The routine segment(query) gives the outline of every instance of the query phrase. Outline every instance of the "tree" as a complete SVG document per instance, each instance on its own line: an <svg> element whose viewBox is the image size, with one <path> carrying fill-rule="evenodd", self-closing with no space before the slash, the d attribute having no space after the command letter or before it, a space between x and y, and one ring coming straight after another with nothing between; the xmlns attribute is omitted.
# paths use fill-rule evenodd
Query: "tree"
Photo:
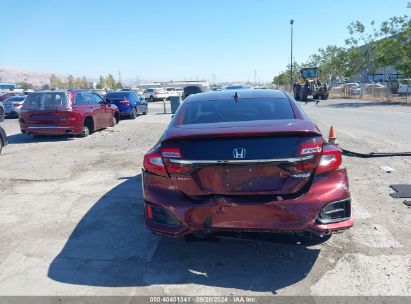
<svg viewBox="0 0 411 304"><path fill-rule="evenodd" d="M24 90L26 90L33 89L33 85L30 83L24 81L22 82L17 83L17 87L18 86Z"/></svg>
<svg viewBox="0 0 411 304"><path fill-rule="evenodd" d="M116 82L112 74L109 74L106 78L106 84L107 88L111 89L115 89L116 87Z"/></svg>
<svg viewBox="0 0 411 304"><path fill-rule="evenodd" d="M102 89L106 88L106 78L105 80L104 76L100 75L100 78L98 83L97 86L98 89Z"/></svg>
<svg viewBox="0 0 411 304"><path fill-rule="evenodd" d="M377 61L385 67L388 66L393 65L402 72L404 77L411 77L411 20L407 15L399 17L393 17L381 24L380 32L383 39L377 43Z"/></svg>
<svg viewBox="0 0 411 304"><path fill-rule="evenodd" d="M73 75L70 74L67 78L67 82L68 88L76 88L77 86L77 82Z"/></svg>
<svg viewBox="0 0 411 304"><path fill-rule="evenodd" d="M273 84L280 86L289 85L291 80L290 79L291 70L291 66L290 63L287 67L286 71L284 71L280 72L277 76L275 76L273 80ZM293 62L293 76L292 74L293 83L299 76L299 71L301 67L297 62Z"/></svg>
<svg viewBox="0 0 411 304"><path fill-rule="evenodd" d="M310 56L308 63L309 66L317 66L320 68L321 76L325 80L348 77L352 76L353 72L349 68L348 57L348 53L346 49L342 47L338 47L334 45L330 45L324 49L320 48L316 54Z"/></svg>
<svg viewBox="0 0 411 304"><path fill-rule="evenodd" d="M53 88L63 88L65 87L63 83L59 77L58 77L53 73L52 75L51 73L50 82L50 86Z"/></svg>
<svg viewBox="0 0 411 304"><path fill-rule="evenodd" d="M89 87L87 78L85 77L87 76L83 76L80 81L80 87L86 89Z"/></svg>
<svg viewBox="0 0 411 304"><path fill-rule="evenodd" d="M45 84L40 88L43 90L49 90L50 89L50 85L49 84Z"/></svg>
<svg viewBox="0 0 411 304"><path fill-rule="evenodd" d="M375 63L375 48L376 40L379 36L378 30L376 29L374 20L370 24L371 28L371 32L368 31L364 24L359 21L351 23L348 27L349 32L350 36L345 42L347 46L349 46L348 52L350 52L348 58L354 61L349 63L351 66L352 72L355 74L361 73L364 82L368 80L368 75L371 73L375 73L377 67ZM354 57L353 55L357 55Z"/></svg>

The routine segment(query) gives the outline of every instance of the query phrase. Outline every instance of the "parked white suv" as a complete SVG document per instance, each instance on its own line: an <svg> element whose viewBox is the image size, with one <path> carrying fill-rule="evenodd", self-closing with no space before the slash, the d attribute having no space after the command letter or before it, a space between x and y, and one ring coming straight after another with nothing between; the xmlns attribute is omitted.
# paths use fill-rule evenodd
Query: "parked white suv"
<svg viewBox="0 0 411 304"><path fill-rule="evenodd" d="M158 100L162 100L166 98L166 100L169 96L167 92L167 91L162 88L147 88L146 90L145 88L143 95L144 99L148 100L151 102Z"/></svg>

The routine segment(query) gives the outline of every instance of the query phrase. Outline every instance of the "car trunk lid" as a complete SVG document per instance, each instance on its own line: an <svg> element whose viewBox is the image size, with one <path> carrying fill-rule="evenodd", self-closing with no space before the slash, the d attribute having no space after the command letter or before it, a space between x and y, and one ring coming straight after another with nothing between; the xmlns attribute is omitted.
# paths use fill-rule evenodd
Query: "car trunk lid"
<svg viewBox="0 0 411 304"><path fill-rule="evenodd" d="M242 129L243 126L231 127L219 132L218 128L211 132L197 126L189 132L182 134L181 131L169 130L166 136L168 140L162 141L163 160L174 185L185 194L192 197L208 195L290 195L301 191L308 182L319 161L322 143L322 139L315 128L311 131L296 129L292 130L292 124L274 132L271 125L267 125L267 130L257 129L250 126L239 133L237 129ZM306 150L311 147L317 150Z"/></svg>
<svg viewBox="0 0 411 304"><path fill-rule="evenodd" d="M72 109L70 101L66 93L64 92L38 92L34 93L30 93L27 97L21 109L21 118L25 123L36 124L43 124L48 125L58 123L66 120L69 113Z"/></svg>

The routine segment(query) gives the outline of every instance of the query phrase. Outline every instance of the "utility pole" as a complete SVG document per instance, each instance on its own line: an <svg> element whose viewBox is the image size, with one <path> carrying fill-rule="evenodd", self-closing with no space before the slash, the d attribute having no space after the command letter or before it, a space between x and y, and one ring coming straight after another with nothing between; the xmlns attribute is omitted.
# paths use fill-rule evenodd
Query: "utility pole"
<svg viewBox="0 0 411 304"><path fill-rule="evenodd" d="M291 32L291 57L290 74L290 89L294 88L293 87L293 28L294 20L292 19L290 20Z"/></svg>
<svg viewBox="0 0 411 304"><path fill-rule="evenodd" d="M257 73L256 69L254 69L254 87L256 84L256 73Z"/></svg>
<svg viewBox="0 0 411 304"><path fill-rule="evenodd" d="M121 71L119 71L119 83L123 83L121 81Z"/></svg>

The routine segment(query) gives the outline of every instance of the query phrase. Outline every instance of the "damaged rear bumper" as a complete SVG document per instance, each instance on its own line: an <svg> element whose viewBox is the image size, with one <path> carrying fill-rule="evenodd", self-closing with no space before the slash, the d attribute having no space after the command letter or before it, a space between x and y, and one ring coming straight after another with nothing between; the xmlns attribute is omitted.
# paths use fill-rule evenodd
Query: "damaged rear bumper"
<svg viewBox="0 0 411 304"><path fill-rule="evenodd" d="M145 202L145 222L148 229L157 234L175 237L179 237L193 233L211 233L223 231L264 232L312 232L319 235L325 235L340 232L353 226L350 194L348 188L348 181L345 169L341 169L326 174L314 177L310 190L301 197L290 199L286 199L279 196L273 196L270 201L266 199L259 201L258 196L250 197L249 202L244 202L244 198L238 199L234 197L223 197L215 196L199 203L181 193L178 189L171 187L164 187L166 178L143 172L143 190Z"/></svg>

